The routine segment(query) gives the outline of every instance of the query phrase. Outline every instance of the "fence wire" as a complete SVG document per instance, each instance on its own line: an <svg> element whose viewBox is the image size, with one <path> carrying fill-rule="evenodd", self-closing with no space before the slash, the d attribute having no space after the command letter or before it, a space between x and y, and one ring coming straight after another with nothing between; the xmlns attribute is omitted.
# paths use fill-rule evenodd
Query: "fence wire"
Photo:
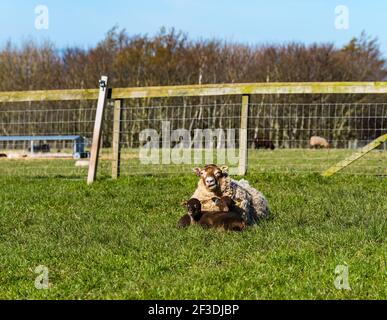
<svg viewBox="0 0 387 320"><path fill-rule="evenodd" d="M249 167L261 171L322 172L339 161L344 159L374 140L387 132L387 104L382 103L255 103L250 105L250 109L248 142L252 150L249 154ZM386 143L353 163L342 171L342 173L361 174L370 174L387 175L387 160ZM326 139L327 145L311 146L311 138L316 136Z"/></svg>
<svg viewBox="0 0 387 320"><path fill-rule="evenodd" d="M191 168L210 163L226 164L233 168L238 168L240 140L241 108L240 97L195 99L140 99L123 101L120 121L121 175L190 172ZM248 153L248 171L253 172L292 172L296 173L315 172L320 173L352 154L383 134L387 133L387 103L267 103L252 102L249 106L247 131ZM83 178L87 173L87 159L75 159L75 144L83 150L85 158L90 150L94 124L96 101L47 103L4 103L0 105L0 174L15 176L57 176ZM114 124L114 104L111 100L105 109L98 176L110 176L112 171ZM387 148L385 143L345 169L341 173L387 175ZM325 139L328 145L311 146L311 138L316 136ZM42 140L30 142L36 136L43 136ZM151 153L150 145L159 149ZM74 136L81 137L81 141L72 140ZM56 140L49 140L56 136L60 137ZM83 160L82 167L78 161Z"/></svg>
<svg viewBox="0 0 387 320"><path fill-rule="evenodd" d="M227 163L226 149L227 145L239 145L240 104L234 103L226 103L169 105L154 104L139 106L135 103L131 104L125 102L122 110L120 135L121 159L121 175L142 174L153 174L164 173L189 172L193 166L198 166L207 163L217 163L221 160ZM110 164L107 160L112 160L111 148L104 148L100 158L106 171ZM223 134L224 129L224 145L220 144L217 137ZM205 135L210 135L212 139L211 143L205 142ZM199 145L195 144L201 133L203 136ZM113 115L113 106L106 111ZM151 143L149 135L151 131L153 139ZM227 129L232 129L227 136ZM146 149L151 146L151 151ZM237 153L234 158L239 158Z"/></svg>
<svg viewBox="0 0 387 320"><path fill-rule="evenodd" d="M247 132L248 142L248 167L251 171L274 172L321 172L349 156L381 135L387 132L387 104L375 103L250 103ZM235 160L239 153L239 143L241 116L241 103L234 102L220 103L216 100L211 103L182 104L174 105L146 104L141 106L125 102L122 112L121 127L121 142L122 154L121 171L122 175L141 174L174 173L182 171L189 172L192 167L210 162L227 164L231 167L237 167ZM344 173L386 175L387 159L386 145L382 145L342 171ZM179 149L181 154L190 147L189 163L171 160L170 150L165 150L163 128L165 121L169 124L168 133L173 135L173 131L183 129L188 131L190 141L187 148L181 141L172 141L166 148ZM156 156L158 163L146 163L141 160L142 154L140 150L146 146L139 135L148 128L158 133L157 140L159 152ZM212 130L213 144L207 144L204 139L200 147L195 146L195 130ZM230 156L223 150L224 144L218 144L220 130L226 139L230 129L234 131L230 139L231 144L236 150ZM328 147L314 148L310 143L313 136L324 138L328 142ZM222 154L226 153L226 160L220 162L219 158L223 160ZM105 158L110 153L105 148ZM148 155L152 153L148 149Z"/></svg>
<svg viewBox="0 0 387 320"><path fill-rule="evenodd" d="M95 113L95 103L83 101L75 101L73 102L53 102L47 103L43 102L17 103L4 103L0 105L0 174L12 176L46 176L74 178L84 177L87 173L87 164L79 162L84 157L86 161L93 132Z"/></svg>

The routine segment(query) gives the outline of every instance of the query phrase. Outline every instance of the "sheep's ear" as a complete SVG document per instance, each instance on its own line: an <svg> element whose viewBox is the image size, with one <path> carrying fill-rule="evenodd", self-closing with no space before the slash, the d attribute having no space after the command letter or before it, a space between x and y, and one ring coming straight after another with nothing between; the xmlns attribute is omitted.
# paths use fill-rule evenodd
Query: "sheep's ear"
<svg viewBox="0 0 387 320"><path fill-rule="evenodd" d="M228 166L224 165L220 167L221 170L224 175L228 175L228 170L229 170Z"/></svg>
<svg viewBox="0 0 387 320"><path fill-rule="evenodd" d="M201 176L201 173L202 169L198 167L194 168L193 167L193 171L197 176Z"/></svg>

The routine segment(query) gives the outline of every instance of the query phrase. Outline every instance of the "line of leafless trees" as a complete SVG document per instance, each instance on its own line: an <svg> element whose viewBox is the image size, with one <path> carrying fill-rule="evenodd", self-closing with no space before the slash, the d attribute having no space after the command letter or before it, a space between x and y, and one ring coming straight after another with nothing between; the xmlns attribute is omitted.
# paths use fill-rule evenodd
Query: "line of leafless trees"
<svg viewBox="0 0 387 320"><path fill-rule="evenodd" d="M110 86L117 87L192 84L254 82L317 81L382 81L387 79L386 61L381 51L377 40L363 33L342 47L338 47L331 43L305 45L301 43L250 45L228 42L217 39L201 40L192 40L183 32L162 29L155 35L132 35L115 27L107 33L105 38L94 47L86 49L79 47L69 47L59 50L53 43L47 42L40 44L30 41L18 46L9 42L0 49L0 91L77 88L95 88L102 73L110 76ZM386 130L386 106L374 107L370 117L364 109L346 107L343 103L383 103L387 96L353 95L298 96L254 96L249 123L249 140L259 137L274 140L278 146L287 146L286 141L307 141L309 134L321 134L332 140L344 141L349 139L368 140ZM240 97L207 98L155 99L151 101L126 101L126 109L124 113L124 143L134 147L138 145L138 133L145 127L160 128L160 120L171 120L172 128L238 128ZM28 120L12 119L13 115L2 111L11 109L26 110L37 108L24 104L13 106L6 104L0 105L0 135L18 134L71 133L82 132L88 135L92 127L90 113L81 111L90 107L87 102L73 105L61 103L43 105L48 110L55 107L78 109L66 112L67 126L64 119L58 128L49 114L26 112ZM104 130L104 145L110 146L112 127L111 115L107 112ZM336 107L323 108L301 107L301 103L333 103ZM161 107L152 109L143 108L148 105ZM273 103L279 103L284 106L269 107ZM173 105L179 108L165 107ZM80 129L80 123L86 124Z"/></svg>

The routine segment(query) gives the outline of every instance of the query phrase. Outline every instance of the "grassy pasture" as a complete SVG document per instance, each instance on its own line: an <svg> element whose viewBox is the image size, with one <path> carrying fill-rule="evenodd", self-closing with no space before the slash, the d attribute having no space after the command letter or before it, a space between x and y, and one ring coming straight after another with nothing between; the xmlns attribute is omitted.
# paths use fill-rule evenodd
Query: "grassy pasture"
<svg viewBox="0 0 387 320"><path fill-rule="evenodd" d="M247 180L266 194L270 202L272 214L269 219L241 233L229 233L192 227L186 230L177 230L175 224L184 211L180 204L183 199L189 198L196 186L196 178L189 173L188 166L180 167L179 174L153 176L149 175L136 175L113 181L106 178L110 168L108 161L102 161L103 172L99 181L90 187L85 185L83 169L75 169L73 160L54 160L14 161L0 160L0 298L32 299L36 298L59 299L219 299L386 299L386 263L387 179L378 176L340 175L328 179L312 173L280 173L276 172L264 173L262 168L251 163ZM337 290L334 285L336 265L348 265L350 290ZM48 290L37 290L34 286L35 268L40 265L48 267L50 286ZM44 167L52 169L52 173L74 179L65 179L42 174ZM263 152L269 164L277 152ZM17 165L19 174L1 175L8 169L14 170ZM31 165L37 170L34 177L25 174ZM286 161L283 154L278 153L277 163ZM124 169L136 167L124 162Z"/></svg>

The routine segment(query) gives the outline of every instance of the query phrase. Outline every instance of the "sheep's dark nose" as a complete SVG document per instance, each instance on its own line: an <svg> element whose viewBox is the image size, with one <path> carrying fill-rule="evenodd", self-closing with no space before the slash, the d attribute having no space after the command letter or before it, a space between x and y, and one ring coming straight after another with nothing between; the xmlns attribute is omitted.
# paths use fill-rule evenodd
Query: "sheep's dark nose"
<svg viewBox="0 0 387 320"><path fill-rule="evenodd" d="M216 183L214 182L216 182L214 177L207 177L206 180L207 185L212 185Z"/></svg>

